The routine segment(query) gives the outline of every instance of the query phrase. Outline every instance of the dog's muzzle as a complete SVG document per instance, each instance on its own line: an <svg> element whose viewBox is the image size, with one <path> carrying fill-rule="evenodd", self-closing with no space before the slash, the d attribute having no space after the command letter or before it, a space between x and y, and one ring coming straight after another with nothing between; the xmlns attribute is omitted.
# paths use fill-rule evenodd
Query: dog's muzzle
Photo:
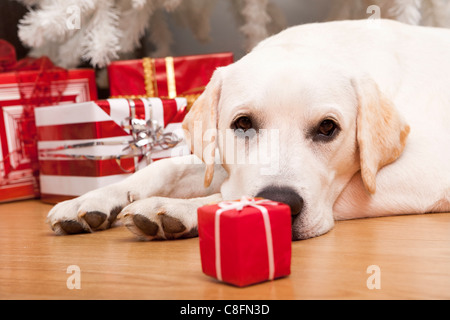
<svg viewBox="0 0 450 320"><path fill-rule="evenodd" d="M290 206L292 217L299 215L303 209L304 203L303 199L296 191L289 187L272 186L268 186L256 194L256 197L259 197L275 201L284 203Z"/></svg>

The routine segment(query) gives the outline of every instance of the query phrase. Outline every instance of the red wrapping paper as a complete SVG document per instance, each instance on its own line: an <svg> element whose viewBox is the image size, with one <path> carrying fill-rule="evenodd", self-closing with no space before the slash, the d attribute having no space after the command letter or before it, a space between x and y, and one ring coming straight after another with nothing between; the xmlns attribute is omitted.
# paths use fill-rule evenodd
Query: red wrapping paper
<svg viewBox="0 0 450 320"><path fill-rule="evenodd" d="M146 59L114 61L108 67L108 72L111 97L154 97L173 98L174 96L187 98L189 104L189 97L193 95L197 96L202 92L209 81L215 69L218 67L229 65L233 62L233 57L232 53L215 53L217 54L198 55L175 57L173 58L174 78L172 80L175 85L176 92L171 94L167 84L172 75L167 70L167 62L165 58Z"/></svg>
<svg viewBox="0 0 450 320"><path fill-rule="evenodd" d="M125 99L113 99L93 101L56 107L43 107L35 109L38 138L38 142L41 188L41 197L43 201L53 203L72 198L92 190L124 179L141 167L146 165L145 160L132 157L117 159L97 159L103 156L120 156L126 154L124 149L127 145L92 146L76 149L54 150L63 146L89 142L104 141L131 141L130 131L124 127L130 123L129 117L136 119L154 119L169 132L177 131L177 135L181 134L181 123L186 113L186 99L181 98L173 99L145 98L129 100ZM176 149L171 149L159 151L155 150L152 154L152 160L158 160L174 154L180 155L189 153L187 145L180 142Z"/></svg>
<svg viewBox="0 0 450 320"><path fill-rule="evenodd" d="M267 209L270 225L270 230L266 231L264 219L261 210L253 206L244 206L241 211L234 209L223 211L217 219L218 212L221 208L219 203L198 208L198 227L202 269L205 274L231 284L241 287L289 275L291 259L291 218L289 205L275 202L276 205L259 204ZM273 268L271 272L269 258L269 241L270 237L272 242ZM220 257L218 262L217 248L220 248ZM216 237L218 232L220 240Z"/></svg>
<svg viewBox="0 0 450 320"><path fill-rule="evenodd" d="M2 60L2 67L4 72L0 73L0 202L39 197L38 164L36 149L36 131L33 114L33 109L43 104L59 104L88 101L92 99L97 99L94 70L87 69L67 70L58 73L43 71L42 67L48 68L49 60L42 60L30 59L11 64L6 68L7 63ZM16 67L20 69L11 72ZM40 70L33 70L38 66Z"/></svg>

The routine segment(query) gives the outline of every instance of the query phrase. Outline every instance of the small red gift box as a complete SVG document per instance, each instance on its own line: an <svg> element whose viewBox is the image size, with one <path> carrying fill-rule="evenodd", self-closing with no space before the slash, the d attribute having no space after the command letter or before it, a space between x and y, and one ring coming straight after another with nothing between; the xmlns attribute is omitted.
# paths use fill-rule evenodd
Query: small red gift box
<svg viewBox="0 0 450 320"><path fill-rule="evenodd" d="M204 206L198 209L198 228L202 268L204 273L217 279L241 287L290 275L291 251L291 218L290 209L288 205L264 199L254 199L243 197L240 201L222 202L216 204Z"/></svg>
<svg viewBox="0 0 450 320"><path fill-rule="evenodd" d="M123 180L138 169L148 164L133 139L134 128L130 125L138 120L137 127L145 131L140 132L141 142L145 142L147 125L159 126L155 136L146 141L155 140L162 137L168 138L175 137L180 141L174 148L165 148L161 146L153 146L150 155L152 160L156 160L173 156L189 154L189 149L184 141L180 140L183 136L181 123L186 113L186 99L182 98L170 99L151 98L133 99L111 99L59 106L41 107L35 109L38 143L41 189L41 197L43 201L53 203L81 195L91 190Z"/></svg>
<svg viewBox="0 0 450 320"><path fill-rule="evenodd" d="M97 99L94 70L86 69L67 70L66 77L62 80L51 79L52 89L47 86L39 87L35 84L42 75L42 70L30 71L20 71L0 73L0 202L39 197L38 168L36 151L35 128L34 117L25 112L26 107L37 107L39 96L45 97L47 103L52 102L60 104L88 101L92 99ZM49 90L35 96L34 93L39 90ZM24 107L24 94L28 97L25 101L30 104Z"/></svg>
<svg viewBox="0 0 450 320"><path fill-rule="evenodd" d="M188 106L203 92L215 69L218 67L229 65L233 62L233 57L232 53L215 53L217 54L196 55L175 57L157 58L156 59L148 58L129 60L114 61L108 67L110 94L113 98L159 97L164 98L185 97L188 101Z"/></svg>

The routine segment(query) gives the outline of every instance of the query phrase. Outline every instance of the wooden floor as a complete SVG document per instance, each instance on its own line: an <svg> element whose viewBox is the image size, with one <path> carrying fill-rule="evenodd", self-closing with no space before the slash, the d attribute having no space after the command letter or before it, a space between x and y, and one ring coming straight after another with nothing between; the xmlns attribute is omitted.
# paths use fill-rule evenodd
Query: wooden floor
<svg viewBox="0 0 450 320"><path fill-rule="evenodd" d="M51 206L35 200L0 204L0 299L7 299L432 299L450 299L450 213L367 219L338 222L332 231L321 237L292 243L292 274L286 278L242 288L238 288L218 282L202 273L199 252L198 238L184 240L145 242L137 241L124 226L92 234L65 236L55 236L45 223L45 217ZM367 268L372 265L378 266L380 272L371 276L379 275L381 289L368 289L367 281L371 274L367 273ZM80 289L69 289L67 285L68 278L75 275L66 271L72 264L79 267Z"/></svg>

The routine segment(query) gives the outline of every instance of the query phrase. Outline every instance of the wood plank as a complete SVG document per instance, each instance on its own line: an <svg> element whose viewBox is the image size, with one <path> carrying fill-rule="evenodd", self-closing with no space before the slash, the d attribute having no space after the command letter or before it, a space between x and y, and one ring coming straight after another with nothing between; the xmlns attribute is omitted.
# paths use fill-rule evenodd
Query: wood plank
<svg viewBox="0 0 450 320"><path fill-rule="evenodd" d="M317 238L292 243L292 274L285 278L244 288L238 288L221 283L203 274L201 268L198 238L182 240L145 242L137 241L126 228L120 227L91 234L64 236L55 236L44 221L51 206L36 200L0 204L0 299L7 299L450 299L450 213L388 217L336 222L335 228L327 234ZM68 289L66 282L69 276L66 269L73 264L80 267L81 289ZM369 265L377 265L380 269L381 289L368 289L366 282L370 275L366 271Z"/></svg>

